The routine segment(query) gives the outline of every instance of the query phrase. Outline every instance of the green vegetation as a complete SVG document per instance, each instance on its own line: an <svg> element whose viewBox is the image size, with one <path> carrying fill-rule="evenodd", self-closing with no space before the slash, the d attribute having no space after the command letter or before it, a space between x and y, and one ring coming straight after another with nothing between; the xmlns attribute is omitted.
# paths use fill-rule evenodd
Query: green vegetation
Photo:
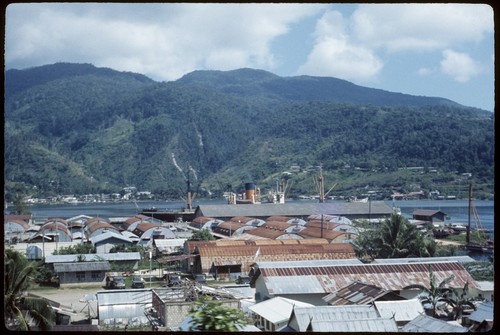
<svg viewBox="0 0 500 335"><path fill-rule="evenodd" d="M393 214L390 218L385 220L380 226L375 228L365 225L365 229L359 234L357 239L353 244L358 258L368 260L376 258L395 258L418 257L432 257L436 253L437 245L434 238L420 231L405 218L401 215Z"/></svg>
<svg viewBox="0 0 500 335"><path fill-rule="evenodd" d="M198 241L213 240L216 238L210 233L211 232L207 229L201 229L203 230L193 231L191 238L190 236L190 240Z"/></svg>
<svg viewBox="0 0 500 335"><path fill-rule="evenodd" d="M55 323L56 316L54 311L47 300L42 298L27 296L25 294L35 274L38 264L29 262L23 254L11 249L5 250L4 269L4 325L10 330L30 331L30 323L36 324L42 330L50 330Z"/></svg>
<svg viewBox="0 0 500 335"><path fill-rule="evenodd" d="M403 192L440 189L455 195L462 184L461 173L471 173L477 199L492 197L494 174L494 115L490 112L464 107L445 99L409 96L360 87L338 79L308 77L282 78L263 71L247 69L235 71L196 71L175 82L157 83L141 75L97 68L87 64L57 64L20 71L6 70L5 123L5 193L7 201L12 201L16 194L45 197L63 194L118 193L127 185L150 191L158 197L178 199L184 192L188 170L198 197L220 197L232 184L234 190L247 181L254 181L264 193L276 187L276 180L293 165L299 165L301 171L290 176L293 185L289 195L312 194L314 190L312 175L318 165L323 165L325 180L338 184L332 195L357 195L365 191L366 187ZM423 170L403 169L423 166Z"/></svg>
<svg viewBox="0 0 500 335"><path fill-rule="evenodd" d="M466 298L469 290L467 282L461 292L460 294L457 290L448 286L454 278L454 274L448 277L438 283L436 280L436 276L432 270L432 265L429 265L429 284L428 286L417 284L411 285L407 288L416 288L420 289L425 293L419 296L420 299L423 304L430 304L433 318L437 316L437 305L441 302L453 306L453 312L452 319L456 320L461 317L465 308L469 308L476 309L470 298Z"/></svg>
<svg viewBox="0 0 500 335"><path fill-rule="evenodd" d="M239 331L238 327L241 327L245 325L245 318L243 312L239 309L229 307L225 306L219 301L210 300L202 297L195 302L189 313L192 318L192 322L191 331L227 331L232 332Z"/></svg>

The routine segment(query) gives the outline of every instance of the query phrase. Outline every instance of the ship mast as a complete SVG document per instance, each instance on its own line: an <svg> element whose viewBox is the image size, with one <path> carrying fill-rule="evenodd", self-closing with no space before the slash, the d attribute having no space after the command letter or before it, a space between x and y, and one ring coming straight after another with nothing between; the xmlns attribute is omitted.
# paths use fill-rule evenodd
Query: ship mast
<svg viewBox="0 0 500 335"><path fill-rule="evenodd" d="M469 244L470 242L471 221L471 217L472 201L472 184L469 184L469 193L468 212L468 223L466 233L466 243Z"/></svg>
<svg viewBox="0 0 500 335"><path fill-rule="evenodd" d="M324 180L322 171L322 167L320 164L320 173L318 179L318 185L319 197L319 201L320 203L324 203L325 201L324 184Z"/></svg>

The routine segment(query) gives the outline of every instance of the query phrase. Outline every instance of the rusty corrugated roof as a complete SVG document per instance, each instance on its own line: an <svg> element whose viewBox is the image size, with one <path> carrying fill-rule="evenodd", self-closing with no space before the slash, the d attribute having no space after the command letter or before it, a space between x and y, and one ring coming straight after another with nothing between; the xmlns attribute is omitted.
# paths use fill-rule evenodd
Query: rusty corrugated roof
<svg viewBox="0 0 500 335"><path fill-rule="evenodd" d="M340 305L363 304L367 304L389 293L383 289L375 285L371 285L363 283L356 281L335 291L323 298L324 301L330 305Z"/></svg>
<svg viewBox="0 0 500 335"><path fill-rule="evenodd" d="M427 263L385 264L365 264L316 267L312 266L290 267L282 267L276 266L259 268L259 272L264 276L269 292L285 294L324 293L332 292L356 281L378 286L389 291L401 290L411 285L417 284L429 287L429 264L431 267L438 283L453 275L454 277L449 286L456 288L463 288L465 283L469 282L469 288L476 288L477 284L464 267L456 262L434 262L430 259Z"/></svg>
<svg viewBox="0 0 500 335"><path fill-rule="evenodd" d="M290 235L289 239L296 238L303 238L293 234L292 234L279 230L266 228L264 227L257 227L257 228L247 231L246 233L270 239L276 239L279 237Z"/></svg>
<svg viewBox="0 0 500 335"><path fill-rule="evenodd" d="M310 220L304 225L307 227L314 227L319 228L323 227L324 229L328 229L332 230L341 224L337 223L326 221L321 222L320 220Z"/></svg>
<svg viewBox="0 0 500 335"><path fill-rule="evenodd" d="M326 239L331 240L335 239L342 235L347 235L345 232L328 230L329 229L322 229L318 227L309 227L300 231L298 234L304 237L317 237L315 238L321 237Z"/></svg>
<svg viewBox="0 0 500 335"><path fill-rule="evenodd" d="M349 244L339 243L333 244L322 244L300 245L279 244L273 245L262 245L222 246L212 245L198 246L197 248L201 257L221 257L254 256L258 249L261 255L268 255L287 254L291 255L302 254L323 254L336 253L349 254L353 257L355 257L353 246Z"/></svg>

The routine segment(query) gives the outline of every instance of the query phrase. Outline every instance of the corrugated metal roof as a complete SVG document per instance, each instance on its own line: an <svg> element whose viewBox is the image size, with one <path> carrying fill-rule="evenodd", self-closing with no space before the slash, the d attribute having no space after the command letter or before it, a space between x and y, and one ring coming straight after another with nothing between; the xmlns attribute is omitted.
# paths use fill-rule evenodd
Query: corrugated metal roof
<svg viewBox="0 0 500 335"><path fill-rule="evenodd" d="M308 303L281 297L276 297L256 304L248 307L252 312L271 322L275 324L289 320L292 311L294 306L305 307L313 307L313 305Z"/></svg>
<svg viewBox="0 0 500 335"><path fill-rule="evenodd" d="M441 213L446 215L445 213L439 210L431 210L417 209L412 212L412 215L430 216L432 216L438 213Z"/></svg>
<svg viewBox="0 0 500 335"><path fill-rule="evenodd" d="M376 318L372 319L364 319L336 321L317 321L313 319L307 331L318 332L355 332L359 333L374 332L381 333L394 332L398 332L398 328L394 319L390 318Z"/></svg>
<svg viewBox="0 0 500 335"><path fill-rule="evenodd" d="M63 263L58 263L54 264L54 270L56 273L67 272L96 271L107 271L111 269L109 262L106 261L102 262L85 262Z"/></svg>
<svg viewBox="0 0 500 335"><path fill-rule="evenodd" d="M441 320L425 315L420 315L405 325L402 329L403 332L413 332L411 333L420 332L443 333L463 333L468 332L468 329L464 327L450 324L445 321Z"/></svg>
<svg viewBox="0 0 500 335"><path fill-rule="evenodd" d="M424 309L420 300L416 299L412 299L408 300L388 301L375 301L374 303L376 307L382 318L390 318L394 317L397 322L408 322L412 320L418 316L425 313Z"/></svg>
<svg viewBox="0 0 500 335"><path fill-rule="evenodd" d="M282 254L293 255L297 254L338 253L343 253L352 254L353 258L355 257L353 247L349 244L338 243L336 244L323 244L301 245L284 244L270 245L263 245L259 246L253 245L227 246L216 246L210 245L197 247L201 257L221 257L225 256L229 257L248 256L253 256L260 248L260 255L273 255Z"/></svg>
<svg viewBox="0 0 500 335"><path fill-rule="evenodd" d="M395 264L410 263L435 262L455 262L464 263L475 262L475 260L469 256L447 256L445 257L432 257L410 258L400 258L378 259L374 259L370 264Z"/></svg>
<svg viewBox="0 0 500 335"><path fill-rule="evenodd" d="M266 238L275 240L276 239L303 239L303 237L293 234L285 232L281 230L272 229L265 227L261 226L263 227L258 227L254 229L246 231L247 234Z"/></svg>
<svg viewBox="0 0 500 335"><path fill-rule="evenodd" d="M145 307L149 304L151 304L152 298L152 291L149 289L137 289L129 290L114 290L97 292L97 300L99 315L99 320L112 320L121 318L125 319L128 318L132 319L133 318L141 319L139 323L147 323L148 321L145 315Z"/></svg>
<svg viewBox="0 0 500 335"><path fill-rule="evenodd" d="M267 239L261 240L250 240L228 239L222 239L210 241L193 241L189 240L186 242L189 250L192 254L197 246L205 246L209 245L226 246L253 245L293 245L300 245L323 244L329 244L328 240L319 238L309 238L311 239L297 240L271 240Z"/></svg>
<svg viewBox="0 0 500 335"><path fill-rule="evenodd" d="M270 262L257 262L257 264L259 269L272 268L276 267L277 268L287 267L291 268L298 267L319 267L341 265L347 265L364 264L360 260L356 258L346 259L324 260L312 260L302 261Z"/></svg>
<svg viewBox="0 0 500 335"><path fill-rule="evenodd" d="M293 310L292 318L294 322L289 322L289 325L296 324L297 329L293 330L302 332L306 331L312 319L313 321L320 322L330 322L339 321L343 322L347 320L358 320L375 319L380 317L377 311L373 305L350 305L346 306L323 306L305 307L295 306Z"/></svg>
<svg viewBox="0 0 500 335"><path fill-rule="evenodd" d="M325 228L323 229L315 227L308 227L300 231L298 234L305 237L325 238L331 240L339 238L339 236L347 236L346 232L328 230L325 225Z"/></svg>
<svg viewBox="0 0 500 335"><path fill-rule="evenodd" d="M83 260L87 262L93 262L97 260L117 261L121 261L140 260L140 252L120 252L118 253L109 253L87 254L80 254L83 256ZM45 263L55 263L74 262L76 257L81 255L48 255L45 259Z"/></svg>
<svg viewBox="0 0 500 335"><path fill-rule="evenodd" d="M239 205L199 205L196 211L196 216L204 216L218 218L227 218L239 216L250 217L266 217L277 216L306 217L313 214L327 214L341 216L353 216L371 215L372 217L383 216L390 216L393 212L392 208L382 201L373 201L370 203L338 201L340 202L317 203L262 204L249 205L245 204Z"/></svg>
<svg viewBox="0 0 500 335"><path fill-rule="evenodd" d="M338 305L361 304L367 304L375 300L380 297L390 293L377 286L373 285L369 285L364 283L358 282L354 282L324 297L323 300L330 305Z"/></svg>
<svg viewBox="0 0 500 335"><path fill-rule="evenodd" d="M493 304L489 303L480 303L480 304L476 306L476 310L472 312L470 316L469 317L470 320L478 322L489 321L493 321Z"/></svg>
<svg viewBox="0 0 500 335"><path fill-rule="evenodd" d="M93 244L99 243L108 239L112 239L112 238L120 240L131 244L133 241L119 233L115 231L106 231L99 235L91 237L90 240Z"/></svg>
<svg viewBox="0 0 500 335"><path fill-rule="evenodd" d="M425 286L429 286L429 265L431 264L437 283L453 275L454 279L450 283L450 287L461 288L468 282L470 288L477 287L476 283L467 271L458 262L444 262L442 263L385 264L361 264L345 265L315 266L306 263L301 267L293 267L289 265L281 267L277 263L272 267L261 267L261 263L258 263L260 275L264 276L268 291L272 294L328 293L339 289L353 282L358 281L378 286L388 291L394 291L403 289L411 285L417 284Z"/></svg>

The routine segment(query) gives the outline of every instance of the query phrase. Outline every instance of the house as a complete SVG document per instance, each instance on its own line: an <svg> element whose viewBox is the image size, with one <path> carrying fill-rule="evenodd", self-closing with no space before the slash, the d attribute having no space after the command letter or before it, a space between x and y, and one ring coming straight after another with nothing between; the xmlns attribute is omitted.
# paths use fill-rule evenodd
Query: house
<svg viewBox="0 0 500 335"><path fill-rule="evenodd" d="M109 230L111 231L106 231L98 235L94 235L94 236L90 238L90 242L94 245L96 249L96 253L109 253L111 249L115 248L117 246L131 246L135 243L128 238L117 232L113 230Z"/></svg>
<svg viewBox="0 0 500 335"><path fill-rule="evenodd" d="M30 227L30 225L26 221L18 219L9 219L4 222L4 241L10 244L20 242L30 237L27 233Z"/></svg>
<svg viewBox="0 0 500 335"><path fill-rule="evenodd" d="M103 283L106 276L106 272L111 269L110 265L108 261L97 261L95 262L73 262L57 263L53 264L53 269L59 279L59 284L66 286L73 284L80 285L94 285Z"/></svg>
<svg viewBox="0 0 500 335"><path fill-rule="evenodd" d="M89 240L94 236L96 236L108 231L113 231L116 233L120 233L118 229L115 227L106 219L98 217L94 217L96 218L88 219L85 224L84 231L86 236Z"/></svg>
<svg viewBox="0 0 500 335"><path fill-rule="evenodd" d="M463 318L464 324L466 324L472 331L477 332L484 332L492 330L493 327L494 309L493 303L489 302L481 302L476 306L476 310L472 312L469 316Z"/></svg>
<svg viewBox="0 0 500 335"><path fill-rule="evenodd" d="M414 220L427 222L438 223L442 223L446 220L447 214L439 210L429 210L419 209L414 211L413 210L412 216Z"/></svg>
<svg viewBox="0 0 500 335"><path fill-rule="evenodd" d="M84 264L89 263L102 262L106 262L110 264L115 264L121 268L137 269L138 263L140 261L141 257L139 252L122 252L120 253L112 253L68 255L49 255L45 257L45 263L48 268L55 271L56 267L61 271L68 272L80 272L78 265L82 268L84 268ZM77 282L83 282L82 278L86 280L91 284L95 284L98 278L94 278L99 274L95 274L87 275L80 274ZM56 264L74 264L78 266L72 267L62 267ZM77 274L68 274L68 280L73 280L73 277ZM85 266L85 268L91 268L91 266ZM102 271L97 269L94 271Z"/></svg>
<svg viewBox="0 0 500 335"><path fill-rule="evenodd" d="M425 312L421 302L419 299L410 299L408 300L386 301L375 301L374 304L382 318L394 318L398 327L402 327L420 315L424 314Z"/></svg>
<svg viewBox="0 0 500 335"><path fill-rule="evenodd" d="M214 235L224 238L226 237L237 236L248 230L256 228L255 227L241 223L230 220L229 221L225 221L214 226L211 229Z"/></svg>
<svg viewBox="0 0 500 335"><path fill-rule="evenodd" d="M323 238L327 239L330 243L349 243L358 234L345 233L347 232L329 230L325 228L317 227L306 227L297 234L305 238Z"/></svg>
<svg viewBox="0 0 500 335"><path fill-rule="evenodd" d="M200 256L194 259L192 272L210 274L219 278L221 277L235 278L240 275L245 275L249 273L253 264L257 261L282 261L324 259L355 259L355 253L352 245L343 243L329 243L324 239L306 239L302 240L269 240L241 241L233 240L225 241L221 240L216 242L208 243L201 241L203 243L189 243L195 246L192 254Z"/></svg>
<svg viewBox="0 0 500 335"><path fill-rule="evenodd" d="M96 293L97 297L97 312L99 319L100 330L102 331L108 327L112 331L115 327L136 326L147 326L151 323L145 313L152 305L152 291L149 289L122 289L120 290L111 290L99 291Z"/></svg>
<svg viewBox="0 0 500 335"><path fill-rule="evenodd" d="M267 331L279 331L287 326L290 316L294 306L307 307L313 307L313 305L306 303L281 297L276 297L250 306L249 309L252 313L253 318L258 328Z"/></svg>
<svg viewBox="0 0 500 335"><path fill-rule="evenodd" d="M477 297L481 300L492 303L494 300L494 282L492 281L477 281L478 287L470 290L471 297L472 296Z"/></svg>
<svg viewBox="0 0 500 335"><path fill-rule="evenodd" d="M303 239L305 238L295 233L293 226L288 225L288 226L292 228L292 231L283 230L268 226L265 223L265 225L249 230L245 231L243 235L245 234L272 240L295 240ZM285 222L284 226L287 225Z"/></svg>
<svg viewBox="0 0 500 335"><path fill-rule="evenodd" d="M218 220L213 218L203 217L196 217L191 221L189 222L189 226L198 230L206 229L210 230L213 227L218 225L218 224L223 222L222 220Z"/></svg>
<svg viewBox="0 0 500 335"><path fill-rule="evenodd" d="M41 241L50 242L72 242L72 236L71 232L68 227L68 224L64 219L55 218L46 221L40 228L37 233L30 238L28 242L43 242Z"/></svg>
<svg viewBox="0 0 500 335"><path fill-rule="evenodd" d="M425 315L420 315L408 323L402 328L401 332L408 332L415 333L419 332L436 333L463 333L468 332L468 329L459 325L455 323L451 323L438 319Z"/></svg>
<svg viewBox="0 0 500 335"><path fill-rule="evenodd" d="M215 289L205 290L208 288L204 287L200 290L195 289L193 285L182 287L161 287L157 288L152 291L152 310L155 316L161 324L169 330L177 330L188 315L190 310L200 294L207 296L211 296L212 298L221 302L223 306L239 309L241 307L239 299L235 299L230 293Z"/></svg>
<svg viewBox="0 0 500 335"><path fill-rule="evenodd" d="M261 301L277 296L281 296L314 304L319 306L327 304L323 297L351 283L356 281L378 286L384 290L393 292L407 299L411 299L417 296L421 291L413 289L406 289L411 285L417 284L429 287L429 270L431 266L437 283L441 282L452 275L454 279L449 283L450 287L455 288L460 292L467 282L470 288L477 288L477 283L459 262L434 262L430 259L425 262L417 263L382 264L363 264L356 259L333 260L331 264L319 264L315 261L291 262L257 262L255 266L255 274L252 279L251 285L256 288L256 301Z"/></svg>
<svg viewBox="0 0 500 335"><path fill-rule="evenodd" d="M157 224L149 222L143 222L136 226L133 232L140 237L138 244L145 246L152 246L154 240L159 239L175 239L176 237L175 233L170 229L166 227L158 226Z"/></svg>

